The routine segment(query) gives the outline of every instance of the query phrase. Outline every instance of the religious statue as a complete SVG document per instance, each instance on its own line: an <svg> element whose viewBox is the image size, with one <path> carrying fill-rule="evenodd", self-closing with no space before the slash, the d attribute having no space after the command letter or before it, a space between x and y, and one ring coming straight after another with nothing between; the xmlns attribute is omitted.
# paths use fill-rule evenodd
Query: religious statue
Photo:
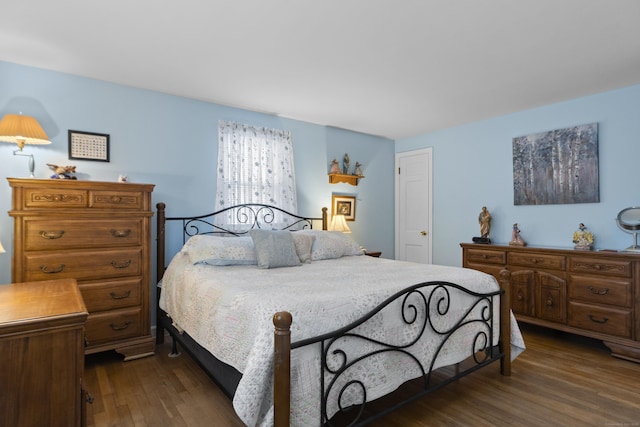
<svg viewBox="0 0 640 427"><path fill-rule="evenodd" d="M483 206L481 211L478 217L478 222L480 225L480 229L481 237L475 237L471 240L475 243L491 244L490 235L490 230L492 217L486 206Z"/></svg>
<svg viewBox="0 0 640 427"><path fill-rule="evenodd" d="M573 243L575 244L574 249L581 250L589 250L593 249L594 239L593 233L586 231L586 226L582 223L579 224L579 229L573 233Z"/></svg>
<svg viewBox="0 0 640 427"><path fill-rule="evenodd" d="M332 162L331 163L330 173L333 174L340 174L339 162L334 158Z"/></svg>
<svg viewBox="0 0 640 427"><path fill-rule="evenodd" d="M358 162L356 162L355 166L354 175L362 177L364 176L361 167L362 165Z"/></svg>
<svg viewBox="0 0 640 427"><path fill-rule="evenodd" d="M489 238L492 217L486 206L483 206L481 211L478 217L478 221L480 225L480 229L481 237L485 238Z"/></svg>
<svg viewBox="0 0 640 427"><path fill-rule="evenodd" d="M350 166L350 162L348 153L345 153L343 161L343 174L349 174Z"/></svg>
<svg viewBox="0 0 640 427"><path fill-rule="evenodd" d="M511 245L522 246L526 246L526 244L522 238L520 234L520 231L517 222L513 224L512 234L512 238L510 242L508 243Z"/></svg>

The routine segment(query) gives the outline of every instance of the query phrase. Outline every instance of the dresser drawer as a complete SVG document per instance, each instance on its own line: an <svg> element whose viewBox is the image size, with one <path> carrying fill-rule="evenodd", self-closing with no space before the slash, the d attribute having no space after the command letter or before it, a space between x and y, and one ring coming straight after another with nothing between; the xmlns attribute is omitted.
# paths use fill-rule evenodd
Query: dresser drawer
<svg viewBox="0 0 640 427"><path fill-rule="evenodd" d="M592 276L581 276L575 275L571 277L569 289L569 298L574 299L601 304L606 304L630 308L632 303L632 286L630 280L620 279L605 279Z"/></svg>
<svg viewBox="0 0 640 427"><path fill-rule="evenodd" d="M126 309L90 314L87 320L85 330L86 342L88 346L92 346L128 338L132 338L140 335L142 331L141 322L141 310L137 308Z"/></svg>
<svg viewBox="0 0 640 427"><path fill-rule="evenodd" d="M137 276L142 275L142 248L137 248L99 251L62 251L54 253L48 253L26 252L25 257L26 281L50 280L64 278L74 278L79 281L86 280L92 280L116 277Z"/></svg>
<svg viewBox="0 0 640 427"><path fill-rule="evenodd" d="M25 250L29 251L40 250L56 250L78 248L130 246L137 246L142 245L143 219L113 219L109 220L101 219L78 219L74 220L68 219L25 219L24 225L25 229Z"/></svg>
<svg viewBox="0 0 640 427"><path fill-rule="evenodd" d="M481 249L468 249L466 253L466 260L471 263L482 263L501 264L505 264L507 259L505 251L500 251Z"/></svg>
<svg viewBox="0 0 640 427"><path fill-rule="evenodd" d="M610 260L605 258L583 257L572 257L570 261L570 271L573 272L595 274L600 274L609 276L626 277L631 277L632 273L632 265L631 261Z"/></svg>
<svg viewBox="0 0 640 427"><path fill-rule="evenodd" d="M25 208L84 208L88 206L88 193L84 190L62 189L53 188L47 189L25 188L24 193L24 199L23 203Z"/></svg>
<svg viewBox="0 0 640 427"><path fill-rule="evenodd" d="M535 254L511 252L508 255L508 260L510 265L514 265L535 268L559 270L564 270L566 265L566 258L561 255Z"/></svg>
<svg viewBox="0 0 640 427"><path fill-rule="evenodd" d="M97 190L90 192L90 207L102 209L129 209L138 210L143 208L143 192L127 191L103 191Z"/></svg>
<svg viewBox="0 0 640 427"><path fill-rule="evenodd" d="M569 325L575 327L605 334L627 338L631 337L632 316L630 310L616 309L580 303L581 302L569 301Z"/></svg>
<svg viewBox="0 0 640 427"><path fill-rule="evenodd" d="M87 283L79 285L80 290L84 301L87 308L91 313L101 311L130 307L137 307L141 305L141 280L139 279L120 280L107 282Z"/></svg>

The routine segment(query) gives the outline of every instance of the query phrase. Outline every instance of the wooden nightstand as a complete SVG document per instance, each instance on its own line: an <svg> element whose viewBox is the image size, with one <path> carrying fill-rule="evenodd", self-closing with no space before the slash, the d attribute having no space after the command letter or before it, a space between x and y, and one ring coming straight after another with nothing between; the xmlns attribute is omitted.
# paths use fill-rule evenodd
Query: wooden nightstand
<svg viewBox="0 0 640 427"><path fill-rule="evenodd" d="M0 426L81 426L84 413L84 393L82 389L82 378L84 367L84 327L88 314L75 279L57 280L0 285L0 353L3 357L0 367Z"/></svg>
<svg viewBox="0 0 640 427"><path fill-rule="evenodd" d="M371 251L365 250L364 253L365 255L375 257L380 257L381 255L381 251Z"/></svg>

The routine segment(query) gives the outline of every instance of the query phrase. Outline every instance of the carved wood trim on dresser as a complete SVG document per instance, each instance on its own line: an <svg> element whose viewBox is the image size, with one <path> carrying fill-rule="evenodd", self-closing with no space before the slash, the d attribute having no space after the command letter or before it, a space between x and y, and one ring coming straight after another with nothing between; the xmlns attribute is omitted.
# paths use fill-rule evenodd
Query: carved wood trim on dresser
<svg viewBox="0 0 640 427"><path fill-rule="evenodd" d="M640 255L634 253L529 247L462 243L463 257L463 267L476 269L494 275L498 280L500 270L505 268L511 271L512 284L511 301L512 309L518 320L602 340L611 351L613 356L640 363Z"/></svg>
<svg viewBox="0 0 640 427"><path fill-rule="evenodd" d="M86 325L85 354L115 349L128 360L153 354L154 341L150 333L150 301L151 219L153 215L151 197L154 185L129 183L47 179L26 179L8 178L12 191L12 209L8 214L14 218L14 250L12 262L12 282L22 282L69 278L76 279L89 313Z"/></svg>

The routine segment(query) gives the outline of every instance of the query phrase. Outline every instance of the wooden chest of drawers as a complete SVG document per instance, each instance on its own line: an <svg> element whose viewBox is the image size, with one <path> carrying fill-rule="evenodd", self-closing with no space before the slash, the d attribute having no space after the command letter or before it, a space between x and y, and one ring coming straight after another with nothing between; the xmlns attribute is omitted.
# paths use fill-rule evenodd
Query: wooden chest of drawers
<svg viewBox="0 0 640 427"><path fill-rule="evenodd" d="M85 334L86 354L114 349L125 356L125 360L153 354L154 344L150 332L150 244L151 196L154 185L145 184L97 182L93 181L23 179L7 178L13 191L12 209L9 213L14 219L14 250L12 266L12 281L19 282L72 278L76 279L89 312Z"/></svg>
<svg viewBox="0 0 640 427"><path fill-rule="evenodd" d="M519 321L533 323L602 340L611 349L614 356L640 362L640 255L631 253L525 247L501 245L461 244L463 251L463 266L486 272L498 277L501 269L511 270L511 301L512 309Z"/></svg>
<svg viewBox="0 0 640 427"><path fill-rule="evenodd" d="M3 356L0 368L0 426L39 426L80 427L83 423L84 407L85 403L82 382L84 366L84 328L87 312L76 283L73 279L0 285L0 352Z"/></svg>

